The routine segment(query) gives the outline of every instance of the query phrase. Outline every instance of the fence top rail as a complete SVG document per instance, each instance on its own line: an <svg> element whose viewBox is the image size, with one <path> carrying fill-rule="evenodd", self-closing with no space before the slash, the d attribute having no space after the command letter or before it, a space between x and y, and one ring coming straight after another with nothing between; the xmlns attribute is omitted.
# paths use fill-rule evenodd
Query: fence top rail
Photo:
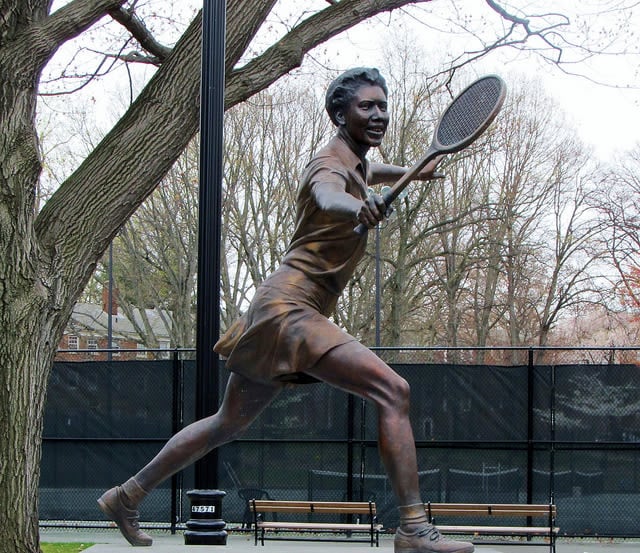
<svg viewBox="0 0 640 553"><path fill-rule="evenodd" d="M635 351L640 350L640 345L630 346L592 346L587 345L583 346L372 346L368 348L374 351L534 351ZM89 349L85 348L71 349L63 349L61 348L56 351L59 353L84 353L91 352L106 353L110 352L114 353L131 352L161 352L196 353L196 348L103 348Z"/></svg>
<svg viewBox="0 0 640 553"><path fill-rule="evenodd" d="M194 353L197 351L192 348L78 348L74 349L58 349L57 354L85 353L144 353Z"/></svg>
<svg viewBox="0 0 640 553"><path fill-rule="evenodd" d="M555 351L635 351L640 350L640 346L588 346L583 346L370 346L371 351L530 351L534 352Z"/></svg>

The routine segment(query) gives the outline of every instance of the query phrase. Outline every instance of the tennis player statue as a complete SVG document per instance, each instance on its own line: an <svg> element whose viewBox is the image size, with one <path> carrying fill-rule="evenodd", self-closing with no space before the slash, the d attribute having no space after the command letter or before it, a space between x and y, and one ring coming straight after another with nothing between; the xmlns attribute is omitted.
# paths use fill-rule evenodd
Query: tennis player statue
<svg viewBox="0 0 640 553"><path fill-rule="evenodd" d="M381 196L367 194L369 185L398 180L407 168L370 162L365 158L370 149L381 145L389 120L386 82L376 68L355 68L342 74L330 84L326 93L326 109L338 132L309 162L299 185L296 203L296 227L280 267L259 286L248 311L231 326L213 348L224 358L231 373L218 413L190 424L171 438L154 459L126 482L105 492L97 502L104 513L117 524L124 537L134 546L151 545L152 539L139 528L137 507L148 493L167 478L223 444L238 438L287 385L321 381L364 398L376 407L380 454L399 506L399 523L394 542L394 553L472 553L473 544L446 539L428 521L420 494L415 444L409 417L410 385L366 347L328 319L365 250L367 237L353 232L359 222L371 229L386 217L387 208ZM416 178L424 180L433 178L438 159L428 163Z"/></svg>

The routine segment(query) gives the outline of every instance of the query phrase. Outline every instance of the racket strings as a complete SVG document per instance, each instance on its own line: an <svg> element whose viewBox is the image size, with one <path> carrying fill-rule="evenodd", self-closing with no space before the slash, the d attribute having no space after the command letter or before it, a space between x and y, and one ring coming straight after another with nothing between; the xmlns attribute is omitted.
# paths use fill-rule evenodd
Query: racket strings
<svg viewBox="0 0 640 553"><path fill-rule="evenodd" d="M502 94L503 86L499 79L488 77L478 81L471 86L450 105L443 117L439 125L436 136L437 141L443 146L447 147L467 140L484 127L486 120L493 112L498 104Z"/></svg>

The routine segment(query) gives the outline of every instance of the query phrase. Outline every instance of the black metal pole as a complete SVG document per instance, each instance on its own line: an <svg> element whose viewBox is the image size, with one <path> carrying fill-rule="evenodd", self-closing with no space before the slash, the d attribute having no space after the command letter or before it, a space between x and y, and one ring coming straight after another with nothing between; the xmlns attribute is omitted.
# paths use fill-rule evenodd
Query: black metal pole
<svg viewBox="0 0 640 553"><path fill-rule="evenodd" d="M109 245L109 261L108 280L108 295L107 300L108 304L107 309L108 320L107 325L107 345L108 349L107 356L108 361L112 361L113 335L113 308L112 310L113 302L113 239Z"/></svg>
<svg viewBox="0 0 640 553"><path fill-rule="evenodd" d="M533 468L535 460L534 455L534 388L535 384L534 363L534 351L530 347L528 351L527 374L527 468L526 491L527 503L533 503Z"/></svg>
<svg viewBox="0 0 640 553"><path fill-rule="evenodd" d="M381 342L381 311L380 266L381 247L380 246L380 230L379 225L376 226L375 239L375 263L376 261L375 270L375 346L380 348Z"/></svg>
<svg viewBox="0 0 640 553"><path fill-rule="evenodd" d="M551 381L550 392L550 447L549 470L549 503L554 505L555 501L555 452L556 430L556 409L555 405L556 397L556 366L554 363L551 367L551 373L550 377Z"/></svg>
<svg viewBox="0 0 640 553"><path fill-rule="evenodd" d="M184 390L183 363L178 351L174 349L172 357L172 434L176 434L183 427L184 405L184 399L183 394ZM172 535L176 534L177 523L179 519L179 514L181 502L180 498L182 486L182 472L178 472L171 477L171 523L170 530Z"/></svg>
<svg viewBox="0 0 640 553"><path fill-rule="evenodd" d="M347 414L347 419L348 423L347 432L347 440L348 444L347 455L347 467L346 471L347 475L347 501L353 501L354 497L354 461L355 455L354 451L355 441L355 396L351 394L348 395Z"/></svg>
<svg viewBox="0 0 640 553"><path fill-rule="evenodd" d="M202 64L200 139L199 246L198 284L196 386L196 417L200 419L216 412L219 401L219 384L218 357L212 349L220 334L219 321L220 285L222 179L223 175L223 127L224 107L226 4L225 0L205 0L203 6ZM195 486L201 489L213 489L218 487L218 458L215 450L195 464Z"/></svg>

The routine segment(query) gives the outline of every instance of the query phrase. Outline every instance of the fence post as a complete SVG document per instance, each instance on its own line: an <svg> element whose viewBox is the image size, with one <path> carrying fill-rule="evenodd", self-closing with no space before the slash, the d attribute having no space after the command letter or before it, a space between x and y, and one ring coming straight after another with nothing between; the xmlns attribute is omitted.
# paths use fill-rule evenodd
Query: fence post
<svg viewBox="0 0 640 553"><path fill-rule="evenodd" d="M363 397L360 402L360 459L359 482L360 486L359 495L359 500L364 502L364 492L366 468L366 401Z"/></svg>
<svg viewBox="0 0 640 553"><path fill-rule="evenodd" d="M347 501L353 501L354 485L354 453L355 421L355 396L352 394L348 394L347 415L348 432L347 439L347 465L346 469L347 479Z"/></svg>
<svg viewBox="0 0 640 553"><path fill-rule="evenodd" d="M172 356L172 435L174 435L183 427L184 407L184 385L183 362L180 358L178 350L174 350ZM179 509L178 508L179 497L182 486L182 472L178 472L171 477L171 534L175 536Z"/></svg>
<svg viewBox="0 0 640 553"><path fill-rule="evenodd" d="M526 489L527 503L533 503L533 475L534 453L534 387L535 383L534 372L534 352L531 346L528 350L527 375L527 470Z"/></svg>
<svg viewBox="0 0 640 553"><path fill-rule="evenodd" d="M552 505L555 501L554 499L555 493L555 479L554 475L555 471L555 442L556 416L555 405L556 383L556 366L554 363L549 370L551 370L550 379L550 426L549 430L550 434L549 483L549 501Z"/></svg>

